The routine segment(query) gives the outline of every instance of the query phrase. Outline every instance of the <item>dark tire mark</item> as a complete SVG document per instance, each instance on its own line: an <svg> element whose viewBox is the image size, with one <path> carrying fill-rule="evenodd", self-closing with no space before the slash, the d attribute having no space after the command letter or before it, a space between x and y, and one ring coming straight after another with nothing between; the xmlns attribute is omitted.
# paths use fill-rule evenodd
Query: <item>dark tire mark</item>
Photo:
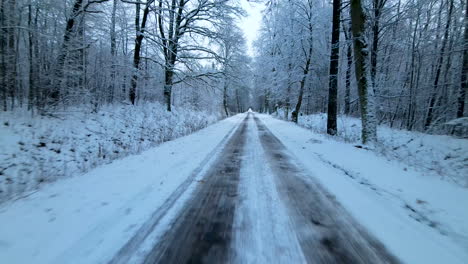
<svg viewBox="0 0 468 264"><path fill-rule="evenodd" d="M240 178L240 166L245 142L246 142L247 123L250 113L228 142L217 160L204 177L204 182L198 186L189 202L185 205L180 214L160 241L147 256L144 263L224 263L228 262L232 235L232 229L238 194L238 185Z"/></svg>
<svg viewBox="0 0 468 264"><path fill-rule="evenodd" d="M240 127L238 126L234 126L214 149L207 156L185 181L170 195L162 205L153 212L151 216L128 241L109 262L109 264L126 264L144 241L153 231L163 217L174 205L177 201L193 182L195 179L202 171L213 157L219 150L231 137L234 131Z"/></svg>
<svg viewBox="0 0 468 264"><path fill-rule="evenodd" d="M277 188L291 215L303 253L309 263L400 263L397 259L387 251L385 247L374 238L347 213L339 203L329 197L331 197L320 184L314 182L300 166L294 162L294 158L289 155L285 147L256 116L255 122L259 130L260 140L275 176Z"/></svg>

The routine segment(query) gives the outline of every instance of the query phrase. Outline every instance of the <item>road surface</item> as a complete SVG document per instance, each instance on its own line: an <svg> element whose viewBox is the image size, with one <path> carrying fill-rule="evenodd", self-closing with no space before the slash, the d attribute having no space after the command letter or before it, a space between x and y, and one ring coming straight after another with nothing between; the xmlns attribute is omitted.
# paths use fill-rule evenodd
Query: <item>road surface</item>
<svg viewBox="0 0 468 264"><path fill-rule="evenodd" d="M352 218L334 198L320 184L316 182L254 113L248 113L245 118L225 139L213 161L198 169L193 175L197 175L197 180L186 181L171 196L146 222L115 255L109 263L309 263L399 263L398 259L388 252L385 247ZM166 222L166 228L159 234L151 234ZM179 199L186 192L190 192L188 199Z"/></svg>

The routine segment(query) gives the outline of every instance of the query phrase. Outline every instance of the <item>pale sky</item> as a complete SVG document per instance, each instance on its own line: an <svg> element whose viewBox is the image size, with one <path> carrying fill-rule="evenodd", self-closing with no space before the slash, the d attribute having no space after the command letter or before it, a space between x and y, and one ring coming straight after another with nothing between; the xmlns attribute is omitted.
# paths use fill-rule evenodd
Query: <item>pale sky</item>
<svg viewBox="0 0 468 264"><path fill-rule="evenodd" d="M248 0L241 0L241 5L247 11L247 16L241 19L239 27L243 30L247 42L248 48L248 55L253 56L254 54L253 43L256 39L260 28L262 17L261 12L264 6L263 4L248 2Z"/></svg>

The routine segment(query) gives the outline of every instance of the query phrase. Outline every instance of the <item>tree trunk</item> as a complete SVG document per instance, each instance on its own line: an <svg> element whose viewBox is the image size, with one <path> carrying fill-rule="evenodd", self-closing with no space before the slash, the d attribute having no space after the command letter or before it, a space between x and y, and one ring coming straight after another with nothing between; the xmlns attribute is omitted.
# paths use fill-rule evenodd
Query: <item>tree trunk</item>
<svg viewBox="0 0 468 264"><path fill-rule="evenodd" d="M223 96L223 106L226 116L228 117L229 115L227 103L227 96L228 86L226 82L224 83Z"/></svg>
<svg viewBox="0 0 468 264"><path fill-rule="evenodd" d="M365 37L365 27L366 19L362 7L361 0L350 0L350 8L352 24L352 30L354 41L355 74L358 89L361 113L362 127L362 132L361 136L363 144L371 143L377 141L377 126L375 114L373 92L372 86L369 89L367 62L369 54L368 53L368 46Z"/></svg>
<svg viewBox="0 0 468 264"><path fill-rule="evenodd" d="M289 119L289 113L291 106L290 98L292 82L291 84L291 76L292 64L290 63L288 63L288 74L286 95L285 102L285 107L286 109L284 118L287 120Z"/></svg>
<svg viewBox="0 0 468 264"><path fill-rule="evenodd" d="M35 69L36 65L34 62L34 39L32 23L32 7L31 0L29 0L28 7L28 26L29 30L28 34L29 68L29 79L28 102L28 110L32 111L33 113L33 108L35 104L34 99L36 98L35 75Z"/></svg>
<svg viewBox="0 0 468 264"><path fill-rule="evenodd" d="M329 79L329 89L328 104L327 127L327 133L330 135L336 135L337 131L337 105L338 81L339 51L340 20L340 14L341 4L340 0L333 0L333 18L332 29L331 52L330 60Z"/></svg>
<svg viewBox="0 0 468 264"><path fill-rule="evenodd" d="M165 73L164 97L167 107L167 111L171 111L171 99L175 66L178 59L179 41L183 34L180 27L183 19L182 15L187 1L181 0L176 5L176 0L172 0L169 12L169 22L167 35L164 30L163 23L163 1L161 0L159 2L158 24L163 46L165 65L164 69Z"/></svg>
<svg viewBox="0 0 468 264"><path fill-rule="evenodd" d="M441 85L440 94L436 104L437 108L435 109L439 111L433 111L433 116L437 116L437 120L440 122L446 122L448 117L445 113L447 113L448 107L449 101L448 103L449 97L449 88L452 84L449 76L450 70L452 66L452 56L453 52L447 52L447 57L445 65L443 72L444 72L443 81L443 85ZM448 46L448 50L451 51L453 50L454 36L457 34L455 33L450 34Z"/></svg>
<svg viewBox="0 0 468 264"><path fill-rule="evenodd" d="M77 59L77 66L79 73L78 84L79 88L83 90L87 90L87 63L86 48L80 47ZM85 20L85 16L82 16L80 22L78 29L78 36L80 43L84 46L86 42L85 29L86 24ZM99 88L95 86L91 88L93 93L92 98L92 103L97 107L98 102L101 98L97 97L97 88ZM97 61L97 56L96 59Z"/></svg>
<svg viewBox="0 0 468 264"><path fill-rule="evenodd" d="M5 4L6 0L0 0L0 30L1 34L0 35L0 87L2 94L2 105L3 111L7 111L7 83L6 85L7 79L7 72L6 51L7 41L6 37L8 34L6 19L5 9L7 8Z"/></svg>
<svg viewBox="0 0 468 264"><path fill-rule="evenodd" d="M264 103L264 113L270 114L269 113L269 100L270 92L268 88L266 86L265 90Z"/></svg>
<svg viewBox="0 0 468 264"><path fill-rule="evenodd" d="M450 0L450 4L448 13L447 18L447 22L445 28L444 37L439 55L436 66L436 73L432 90L433 90L430 98L429 105L426 118L424 125L425 131L429 128L432 122L433 118L434 107L436 102L437 96L437 91L439 83L445 52L446 47L449 35L449 31L451 22L451 18L453 9L453 0Z"/></svg>
<svg viewBox="0 0 468 264"><path fill-rule="evenodd" d="M135 105L136 101L136 92L138 80L140 60L142 44L144 36L146 23L149 10L149 5L148 2L143 12L143 16L142 21L140 26L140 4L138 1L136 4L135 28L136 30L135 45L133 61L134 72L131 81L131 85L129 91L129 97L131 104Z"/></svg>
<svg viewBox="0 0 468 264"><path fill-rule="evenodd" d="M304 91L305 84L309 71L311 61L312 57L313 45L313 26L309 16L308 27L309 39L308 43L309 47L308 48L308 52L304 51L306 59L305 64L303 70L303 74L302 78L300 82L300 87L298 99L295 109L292 113L292 121L296 123L298 123L298 118L300 114L300 110L301 108Z"/></svg>
<svg viewBox="0 0 468 264"><path fill-rule="evenodd" d="M165 101L167 109L167 111L171 111L171 101L173 81L174 70L172 65L169 63L167 63L165 69L165 76L164 95Z"/></svg>
<svg viewBox="0 0 468 264"><path fill-rule="evenodd" d="M16 48L17 40L17 34L15 29L16 25L16 0L7 0L4 13L7 27L6 43L7 41L5 57L7 57L6 62L6 86L7 96L10 97L10 109L14 108L17 75L16 66L17 52Z"/></svg>
<svg viewBox="0 0 468 264"><path fill-rule="evenodd" d="M465 19L464 24L465 22L464 38L463 59L463 63L461 73L461 77L460 90L459 95L457 99L457 118L460 118L464 116L465 106L466 95L468 90L468 38L468 2L465 2Z"/></svg>
<svg viewBox="0 0 468 264"><path fill-rule="evenodd" d="M76 0L73 6L72 11L66 25L62 45L59 51L56 62L53 84L52 90L50 91L49 96L53 104L57 104L60 98L60 94L63 81L64 73L63 71L68 52L70 41L72 37L72 34L76 20L81 10L82 6L83 0Z"/></svg>
<svg viewBox="0 0 468 264"><path fill-rule="evenodd" d="M377 70L377 60L379 40L380 26L380 19L381 11L384 6L386 0L373 0L374 22L373 20L372 31L372 50L370 55L371 59L371 74L372 88L374 89L374 93L375 93L376 85L376 79L375 81Z"/></svg>
<svg viewBox="0 0 468 264"><path fill-rule="evenodd" d="M406 122L406 126L407 130L411 130L412 126L412 118L411 118L414 112L414 86L415 80L414 76L415 72L416 46L416 34L419 28L419 12L418 12L415 23L415 27L413 33L412 45L411 52L411 67L409 81L409 95L408 110Z"/></svg>
<svg viewBox="0 0 468 264"><path fill-rule="evenodd" d="M129 98L131 103L135 106L136 100L136 92L138 80L142 45L146 29L146 25L149 13L150 6L153 1L149 1L145 4L145 8L143 12L143 15L140 26L140 3L136 2L136 14L135 21L136 33L134 55L133 62L134 72L131 81L131 85L129 91Z"/></svg>
<svg viewBox="0 0 468 264"><path fill-rule="evenodd" d="M353 60L352 55L352 44L350 41L352 40L351 35L352 35L351 30L351 25L350 25L348 34L346 29L344 30L346 39L347 43L347 66L345 78L345 87L344 108L344 114L349 116L350 112L350 97L351 91L350 93L351 79L351 69Z"/></svg>
<svg viewBox="0 0 468 264"><path fill-rule="evenodd" d="M116 70L116 57L117 53L116 46L116 16L117 4L118 0L114 0L113 3L112 13L111 18L110 39L111 45L111 63L110 84L108 90L109 93L108 98L108 103L112 103L114 99L115 86Z"/></svg>
<svg viewBox="0 0 468 264"><path fill-rule="evenodd" d="M312 42L310 42L310 45L309 50L304 69L302 78L300 82L300 87L298 99L295 109L292 113L292 120L293 122L298 123L298 117L300 113L300 109L302 104L303 94L304 92L305 82L309 72L309 70L312 54Z"/></svg>
<svg viewBox="0 0 468 264"><path fill-rule="evenodd" d="M240 98L239 94L238 89L236 89L236 93L237 109L237 113L240 113L242 110L240 104Z"/></svg>

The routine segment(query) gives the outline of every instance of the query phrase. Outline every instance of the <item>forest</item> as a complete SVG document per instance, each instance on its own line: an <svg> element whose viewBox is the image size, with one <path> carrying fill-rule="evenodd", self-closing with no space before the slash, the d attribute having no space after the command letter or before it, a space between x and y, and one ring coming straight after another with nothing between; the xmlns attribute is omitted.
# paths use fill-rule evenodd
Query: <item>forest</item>
<svg viewBox="0 0 468 264"><path fill-rule="evenodd" d="M0 73L2 111L13 111L19 108L43 115L78 107L96 112L104 105L161 102L170 112L172 106L213 112L232 113L246 111L249 106L258 111L272 113L280 110L286 119L297 121L298 115L322 112L328 114L327 133L336 134L336 115L360 116L371 134L377 124L384 124L401 129L423 131L430 133L448 133L444 125L451 120L464 117L467 85L467 3L462 0L373 0L366 1L282 0L255 1L264 6L262 26L254 46L254 57L247 55L246 43L237 22L245 13L238 1L218 0L177 1L89 0L62 1L46 0L1 0Z"/></svg>
<svg viewBox="0 0 468 264"><path fill-rule="evenodd" d="M254 90L257 106L266 111L273 112L282 109L286 118L291 112L308 114L320 112L328 113L327 132L332 135L336 133L336 114L360 116L371 134L377 124L383 124L400 129L421 131L429 133L449 133L444 125L453 119L465 117L468 64L467 46L468 36L467 25L468 21L466 1L444 0L392 0L346 1L334 0L332 5L327 1L272 1L265 10L263 27L257 43L258 55L254 62Z"/></svg>
<svg viewBox="0 0 468 264"><path fill-rule="evenodd" d="M213 111L229 107L236 112L245 110L247 102L237 94L229 94L229 98L237 98L223 104L223 98L227 97L227 86L235 86L229 92L246 89L246 84L238 77L246 71L247 57L243 55L244 43L241 31L232 21L244 12L229 1L186 1L78 0L74 1L38 0L2 0L0 19L2 32L0 42L1 66L1 101L3 111L13 111L18 108L27 108L31 113L52 114L56 111L65 111L71 107L98 111L103 105L132 104L160 101L171 111L171 105Z"/></svg>
<svg viewBox="0 0 468 264"><path fill-rule="evenodd" d="M148 263L385 263L468 264L468 131L467 100L468 78L468 0L0 0L0 263Z"/></svg>

